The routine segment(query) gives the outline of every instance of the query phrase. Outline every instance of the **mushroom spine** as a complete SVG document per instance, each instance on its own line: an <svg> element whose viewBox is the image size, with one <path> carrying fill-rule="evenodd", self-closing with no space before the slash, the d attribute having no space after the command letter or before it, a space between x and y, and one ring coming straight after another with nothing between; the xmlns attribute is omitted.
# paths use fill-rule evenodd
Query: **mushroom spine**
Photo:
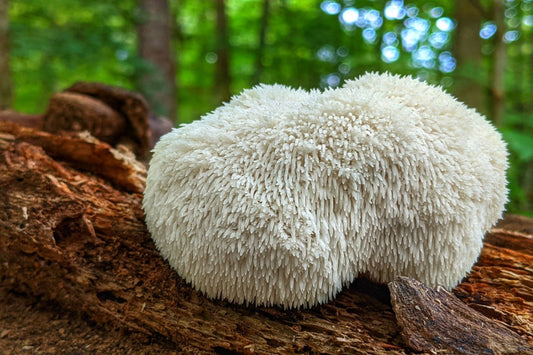
<svg viewBox="0 0 533 355"><path fill-rule="evenodd" d="M506 177L507 151L499 133L485 118L438 88L408 77L371 73L345 83L341 88L310 92L279 85L263 85L247 90L199 120L176 129L164 136L155 147L148 174L143 204L147 225L157 248L178 274L209 297L226 299L233 302L290 307L308 307L328 301L361 273L378 282L388 282L401 275L415 278L430 286L454 287L469 271L480 253L484 233L501 217L507 198Z"/></svg>

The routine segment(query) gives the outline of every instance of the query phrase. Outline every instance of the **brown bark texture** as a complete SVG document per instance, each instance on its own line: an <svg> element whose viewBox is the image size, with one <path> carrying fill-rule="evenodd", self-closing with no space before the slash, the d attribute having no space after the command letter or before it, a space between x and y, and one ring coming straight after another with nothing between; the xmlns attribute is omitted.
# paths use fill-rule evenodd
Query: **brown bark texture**
<svg viewBox="0 0 533 355"><path fill-rule="evenodd" d="M475 312L455 296L443 288L430 289L418 281L405 277L400 277L389 284L392 305L398 321L403 330L404 338L409 347L417 351L424 351L437 352L443 350L458 353L476 354L487 353L518 353L533 352L533 347L503 324L498 322L493 322L487 317Z"/></svg>
<svg viewBox="0 0 533 355"><path fill-rule="evenodd" d="M482 113L486 113L484 105L484 90L483 85L479 82L482 68L481 64L482 56L482 40L479 35L483 11L481 6L477 0L455 0L455 17L457 21L457 27L454 42L454 54L457 60L457 69L455 75L456 82L455 89L455 94L458 98L469 106L475 108Z"/></svg>
<svg viewBox="0 0 533 355"><path fill-rule="evenodd" d="M141 79L140 83L143 94L146 95L152 106L157 112L168 117L173 120L176 118L176 90L175 77L176 71L175 64L173 60L172 43L172 19L168 0L138 0L139 19L137 27L138 43L138 49L140 57L144 59L150 66Z"/></svg>
<svg viewBox="0 0 533 355"><path fill-rule="evenodd" d="M501 225L488 235L480 259L468 277L452 293L427 289L413 281L398 280L387 288L362 279L357 280L329 303L306 310L294 310L234 305L221 300L210 300L194 290L170 268L155 249L145 225L141 205L145 171L134 161L125 159L108 145L93 138L70 135L56 135L8 123L0 123L0 282L5 288L53 302L64 309L83 314L98 325L143 334L150 339L165 339L175 344L176 351L219 353L230 351L241 353L338 353L401 354L421 351L457 352L452 344L462 344L467 340L474 345L483 340L486 329L498 329L500 340L510 347L501 348L489 342L484 347L496 353L528 353L533 343L533 220L510 220L511 225ZM456 324L472 324L463 322L484 323L483 330L472 327L470 333L458 330ZM423 337L423 341L414 342L412 336ZM441 337L428 336L437 332ZM432 316L435 323L426 322Z"/></svg>
<svg viewBox="0 0 533 355"><path fill-rule="evenodd" d="M494 49L490 79L490 110L491 118L496 126L500 126L505 112L505 72L507 60L507 50L506 45L504 42L504 34L506 30L505 25L505 5L504 0L495 0L493 3L493 18L497 28L494 38Z"/></svg>
<svg viewBox="0 0 533 355"><path fill-rule="evenodd" d="M10 55L9 17L8 14L9 0L0 0L0 110L11 107L12 101L12 85L10 67L9 61Z"/></svg>
<svg viewBox="0 0 533 355"><path fill-rule="evenodd" d="M127 123L122 136L124 138L130 138L135 144L135 150L140 155L148 149L151 139L151 133L149 120L150 108L144 97L137 93L120 88L99 83L85 82L78 82L64 91L67 93L74 93L91 97L102 102L118 113L125 119ZM99 126L102 131L107 128L101 126L106 122L101 122ZM61 119L55 118L58 115L53 115L54 120L61 122ZM49 111L54 103L51 101L49 105ZM98 125L92 123L93 128ZM96 110L94 107L89 110ZM89 131L94 135L93 131Z"/></svg>
<svg viewBox="0 0 533 355"><path fill-rule="evenodd" d="M28 114L20 113L15 111L9 110L0 110L0 121L5 121L14 122L24 126L30 127L38 129L43 129L43 119L42 115Z"/></svg>
<svg viewBox="0 0 533 355"><path fill-rule="evenodd" d="M230 50L228 28L228 19L226 11L226 0L215 0L217 20L216 31L217 46L216 51L218 57L215 70L215 88L221 101L225 102L230 100L231 96L230 54Z"/></svg>
<svg viewBox="0 0 533 355"><path fill-rule="evenodd" d="M122 145L133 151L139 160L146 161L149 157L149 151L162 136L171 130L172 124L168 119L151 114L147 101L140 94L117 87L110 86L100 83L78 82L67 89L52 96L47 109L43 115L33 115L23 114L8 110L0 111L0 121L14 122L29 127L40 129L51 133L62 134L66 132L87 132L91 135L121 150Z"/></svg>
<svg viewBox="0 0 533 355"><path fill-rule="evenodd" d="M104 103L89 96L76 93L66 92L60 92L51 97L47 111L44 116L44 124L43 128L45 131L57 133L63 130L70 131L81 131L85 130L90 131L92 135L101 140L115 145L123 135L127 124L126 118Z"/></svg>
<svg viewBox="0 0 533 355"><path fill-rule="evenodd" d="M258 41L258 46L256 55L255 70L251 80L254 85L259 84L261 76L263 72L264 68L264 63L263 65L266 41L266 37L268 25L270 14L270 0L263 0L262 13L261 17L259 34Z"/></svg>

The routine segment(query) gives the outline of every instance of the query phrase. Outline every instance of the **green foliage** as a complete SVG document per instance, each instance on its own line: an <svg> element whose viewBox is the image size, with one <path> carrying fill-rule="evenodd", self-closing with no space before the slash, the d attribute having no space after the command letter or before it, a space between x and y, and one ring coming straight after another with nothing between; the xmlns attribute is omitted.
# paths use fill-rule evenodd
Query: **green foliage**
<svg viewBox="0 0 533 355"><path fill-rule="evenodd" d="M510 148L516 155L518 160L522 162L527 162L533 159L533 137L530 136L518 131L506 130L502 132L506 141L508 142Z"/></svg>
<svg viewBox="0 0 533 355"><path fill-rule="evenodd" d="M79 80L96 80L126 87L133 87L133 80L140 61L129 54L135 52L136 40L134 25L131 17L135 9L133 1L110 4L106 2L96 2L57 0L52 3L44 1L32 1L14 0L10 9L10 19L12 43L11 59L16 97L15 109L25 112L36 113L43 111L51 94L64 88Z"/></svg>
<svg viewBox="0 0 533 355"><path fill-rule="evenodd" d="M488 91L494 50L494 36L488 36L483 45L484 59L480 70L469 64L456 68L453 56L454 21L447 30L436 21L453 17L455 0L420 1L352 0L270 0L264 48L259 49L259 37L263 14L263 0L227 0L230 52L231 89L234 94L253 85L258 76L260 83L279 83L306 88L334 86L368 71L387 71L416 76L453 92L458 77L477 82ZM11 59L15 90L15 110L36 113L44 111L50 95L80 80L96 81L136 89L141 74L153 69L137 56L136 17L136 0L108 1L55 0L51 2L42 0L11 0L10 16L12 44ZM499 127L508 143L511 166L508 173L511 201L507 208L511 211L525 213L533 208L533 147L533 67L533 0L507 0L506 5L506 32L515 31L518 37L507 41L507 65L505 74L506 106L505 115ZM216 43L216 10L214 1L169 0L175 24L173 43L176 53L179 114L179 123L191 122L221 104L215 91ZM492 0L485 0L481 2L485 16L483 26L490 25ZM408 29L421 28L413 48L407 47ZM397 3L404 12L396 18L384 10ZM355 9L359 17L343 17L346 11Z"/></svg>

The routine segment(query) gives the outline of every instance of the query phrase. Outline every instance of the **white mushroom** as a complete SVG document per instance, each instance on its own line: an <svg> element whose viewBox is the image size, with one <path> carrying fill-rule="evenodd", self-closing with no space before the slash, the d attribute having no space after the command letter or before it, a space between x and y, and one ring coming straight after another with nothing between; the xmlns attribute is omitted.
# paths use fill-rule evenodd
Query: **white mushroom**
<svg viewBox="0 0 533 355"><path fill-rule="evenodd" d="M480 253L484 233L500 218L507 199L506 178L507 152L500 135L487 120L440 89L407 77L367 74L336 89L308 92L277 85L257 87L242 93L200 120L173 130L156 145L150 166L144 200L147 225L158 249L178 274L209 297L226 299L233 302L290 307L309 307L329 300L361 273L378 282L387 282L400 275L413 277L430 286L454 287L471 268Z"/></svg>

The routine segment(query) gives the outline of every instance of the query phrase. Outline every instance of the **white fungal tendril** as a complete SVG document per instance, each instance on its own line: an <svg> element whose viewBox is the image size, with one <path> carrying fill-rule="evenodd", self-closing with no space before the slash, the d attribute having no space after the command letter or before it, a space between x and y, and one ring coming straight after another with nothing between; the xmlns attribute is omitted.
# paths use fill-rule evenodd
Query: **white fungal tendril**
<svg viewBox="0 0 533 355"><path fill-rule="evenodd" d="M363 273L378 282L387 282L400 275L413 277L430 286L454 287L471 268L480 253L484 233L501 217L507 198L505 171L507 167L507 151L501 136L486 119L438 88L408 77L372 73L345 83L342 88L308 92L279 85L263 85L245 91L200 120L173 130L156 145L148 174L144 203L147 225L160 253L182 277L209 297L222 298L238 303L292 307L308 307L331 300L342 288Z"/></svg>

